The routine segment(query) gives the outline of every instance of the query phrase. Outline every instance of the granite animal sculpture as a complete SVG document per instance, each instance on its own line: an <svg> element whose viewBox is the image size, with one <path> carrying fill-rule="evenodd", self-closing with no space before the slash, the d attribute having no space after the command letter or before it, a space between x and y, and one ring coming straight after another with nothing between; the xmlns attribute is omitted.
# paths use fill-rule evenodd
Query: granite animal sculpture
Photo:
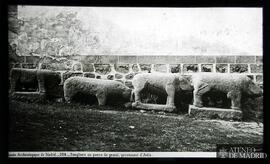
<svg viewBox="0 0 270 164"><path fill-rule="evenodd" d="M120 82L111 80L94 79L85 77L69 77L64 83L64 97L67 102L71 102L73 98L75 98L76 95L81 94L90 96L94 96L97 98L99 106L100 105L106 105L108 98L113 97L118 97L126 101L129 101L131 96L131 92L132 90Z"/></svg>
<svg viewBox="0 0 270 164"><path fill-rule="evenodd" d="M28 69L16 68L12 68L10 74L10 82L11 84L10 89L11 93L13 93L17 91L29 91L29 88L34 89L32 88L36 88L35 92L39 92L41 94L45 94L48 96L53 96L58 97L59 95L59 85L61 81L61 79L60 75L56 72L48 70Z"/></svg>
<svg viewBox="0 0 270 164"><path fill-rule="evenodd" d="M227 98L231 99L231 108L234 109L240 110L241 108L241 99L243 94L245 94L251 96L262 96L263 93L261 88L254 83L248 76L241 74L217 73L200 73L192 75L192 85L194 86L193 97L193 105L197 107L203 107L202 96L206 93L212 90L219 91L220 91L227 94Z"/></svg>
<svg viewBox="0 0 270 164"><path fill-rule="evenodd" d="M141 95L140 95L143 90L147 88L147 92L148 91L154 94L166 94L167 96L166 106L166 110L171 112L172 111L176 108L175 105L175 94L176 92L180 92L184 90L186 91L189 90L189 91L194 89L193 88L190 83L190 79L186 76L181 75L177 74L167 73L142 73L134 76L132 83L134 87L133 94L134 92L135 102L131 105L135 107L142 103L141 102ZM152 108L153 104L152 106L149 108ZM156 106L159 108L160 104L159 106Z"/></svg>

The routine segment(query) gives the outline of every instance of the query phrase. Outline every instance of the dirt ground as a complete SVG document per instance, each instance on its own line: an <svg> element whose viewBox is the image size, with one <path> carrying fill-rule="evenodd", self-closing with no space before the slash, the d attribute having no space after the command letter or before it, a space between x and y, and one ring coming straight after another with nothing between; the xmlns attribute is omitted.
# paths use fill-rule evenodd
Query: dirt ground
<svg viewBox="0 0 270 164"><path fill-rule="evenodd" d="M102 107L76 104L56 103L29 103L11 100L9 110L9 150L12 151L177 151L181 152L186 151L216 151L216 144L263 144L263 124L254 122L241 122L217 120L201 120L190 118L186 113L181 115L158 112L134 110L117 107Z"/></svg>

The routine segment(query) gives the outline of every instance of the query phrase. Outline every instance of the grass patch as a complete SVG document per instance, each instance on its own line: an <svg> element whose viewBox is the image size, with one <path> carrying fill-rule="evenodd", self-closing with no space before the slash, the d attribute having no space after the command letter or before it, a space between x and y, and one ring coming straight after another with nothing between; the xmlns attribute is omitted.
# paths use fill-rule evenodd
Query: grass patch
<svg viewBox="0 0 270 164"><path fill-rule="evenodd" d="M217 144L262 144L263 140L262 123L258 124L254 122L235 122L216 120L198 120L191 118L186 115L182 115L163 113L158 113L149 111L142 113L137 110L128 109L116 106L112 107L107 106L103 107L92 105L71 104L61 103L29 103L11 100L9 112L9 150L12 151L215 151Z"/></svg>

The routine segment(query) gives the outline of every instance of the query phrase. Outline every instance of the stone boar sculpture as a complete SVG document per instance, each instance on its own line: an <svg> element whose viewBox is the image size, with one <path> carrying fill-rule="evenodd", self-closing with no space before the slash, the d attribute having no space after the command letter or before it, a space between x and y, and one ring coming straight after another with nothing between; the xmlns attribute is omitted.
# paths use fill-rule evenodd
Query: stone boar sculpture
<svg viewBox="0 0 270 164"><path fill-rule="evenodd" d="M134 87L133 93L135 97L135 102L131 105L135 107L137 107L135 106L141 103L141 99L140 95L142 90L146 88L147 88L149 92L158 94L163 93L167 94L166 108L168 111L172 111L176 108L174 100L176 91L177 92L181 92L183 90L193 90L193 88L190 83L190 79L186 76L181 75L177 74L167 73L142 73L134 76L132 83Z"/></svg>
<svg viewBox="0 0 270 164"><path fill-rule="evenodd" d="M30 88L36 88L39 93L42 94L46 94L46 96L58 97L61 96L58 92L60 92L59 87L60 81L61 83L61 78L59 74L53 71L48 70L28 69L17 68L13 68L12 70L11 68L10 79L11 86L10 90L12 94L13 93L23 88L27 90Z"/></svg>
<svg viewBox="0 0 270 164"><path fill-rule="evenodd" d="M79 93L83 94L84 95L94 96L97 98L99 106L100 105L106 105L106 103L108 99L108 97L119 97L123 99L128 101L130 100L131 92L132 90L120 82L109 80L94 79L85 77L69 77L64 83L64 97L67 102L69 102Z"/></svg>
<svg viewBox="0 0 270 164"><path fill-rule="evenodd" d="M193 97L193 105L197 107L202 107L203 105L202 100L202 96L206 93L212 90L220 91L226 93L228 98L231 99L231 108L234 109L240 110L241 108L241 98L244 93L250 96L262 96L263 93L261 88L255 84L254 84L250 78L245 75L238 74L220 73L200 73L192 75L192 85L194 86Z"/></svg>

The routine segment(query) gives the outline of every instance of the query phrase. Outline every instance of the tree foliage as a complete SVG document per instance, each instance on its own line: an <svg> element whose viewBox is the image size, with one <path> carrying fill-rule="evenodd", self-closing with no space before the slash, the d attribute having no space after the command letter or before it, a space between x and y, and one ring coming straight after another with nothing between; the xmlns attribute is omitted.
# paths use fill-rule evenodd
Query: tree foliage
<svg viewBox="0 0 270 164"><path fill-rule="evenodd" d="M13 41L10 45L17 45L16 53L19 55L28 55L35 54L43 56L45 55L56 56L67 56L80 54L83 49L87 47L93 49L99 47L100 41L97 35L92 34L87 30L83 28L82 21L77 18L77 12L67 12L62 11L54 16L35 16L27 18L23 18L23 22L20 26L17 39Z"/></svg>

